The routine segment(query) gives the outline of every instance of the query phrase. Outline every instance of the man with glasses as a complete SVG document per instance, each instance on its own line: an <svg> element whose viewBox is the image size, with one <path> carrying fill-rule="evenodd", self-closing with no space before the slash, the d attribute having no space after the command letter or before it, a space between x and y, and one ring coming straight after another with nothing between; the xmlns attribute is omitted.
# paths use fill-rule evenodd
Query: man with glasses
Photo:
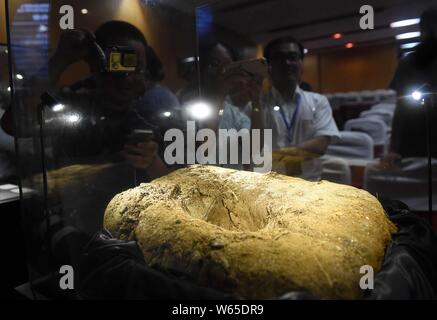
<svg viewBox="0 0 437 320"><path fill-rule="evenodd" d="M264 114L264 128L273 130L273 149L275 150L293 147L306 153L315 155L313 159L301 163L300 177L311 180L319 180L321 176L321 165L318 158L325 153L330 142L340 136L332 114L332 110L326 97L316 93L303 91L299 87L303 72L304 49L301 43L292 37L283 37L272 41L265 47L264 55L268 62L270 78L272 86L270 91L262 97L262 107Z"/></svg>

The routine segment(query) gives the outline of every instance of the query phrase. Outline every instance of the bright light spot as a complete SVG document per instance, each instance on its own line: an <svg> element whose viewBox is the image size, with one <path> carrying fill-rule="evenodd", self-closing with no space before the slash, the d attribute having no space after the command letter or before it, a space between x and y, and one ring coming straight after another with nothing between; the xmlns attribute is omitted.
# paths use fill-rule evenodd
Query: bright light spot
<svg viewBox="0 0 437 320"><path fill-rule="evenodd" d="M279 111L280 109L280 107L278 106L276 106L272 109L275 111Z"/></svg>
<svg viewBox="0 0 437 320"><path fill-rule="evenodd" d="M19 80L22 80L24 77L20 74L16 74L16 78Z"/></svg>
<svg viewBox="0 0 437 320"><path fill-rule="evenodd" d="M52 109L53 111L58 112L63 110L64 109L64 105L62 104L56 104Z"/></svg>
<svg viewBox="0 0 437 320"><path fill-rule="evenodd" d="M410 19L397 21L390 24L391 29L392 28L396 28L408 26L418 24L420 23L420 19L418 18L413 18L415 19Z"/></svg>
<svg viewBox="0 0 437 320"><path fill-rule="evenodd" d="M348 43L344 46L349 49L354 47L354 44L352 43Z"/></svg>
<svg viewBox="0 0 437 320"><path fill-rule="evenodd" d="M422 34L418 31L416 32L410 32L397 35L396 34L396 39L399 40L414 38L420 37L421 35Z"/></svg>
<svg viewBox="0 0 437 320"><path fill-rule="evenodd" d="M8 49L5 49L4 53L5 51L5 54L8 54Z"/></svg>
<svg viewBox="0 0 437 320"><path fill-rule="evenodd" d="M182 63L188 63L193 62L197 60L196 57L188 57L184 59L183 58Z"/></svg>
<svg viewBox="0 0 437 320"><path fill-rule="evenodd" d="M407 51L403 53L401 57L402 58L403 58L414 52L415 51Z"/></svg>
<svg viewBox="0 0 437 320"><path fill-rule="evenodd" d="M88 10L86 8L82 8L84 9L81 9L81 13L85 15L88 14Z"/></svg>
<svg viewBox="0 0 437 320"><path fill-rule="evenodd" d="M304 54L307 54L309 50L305 48L304 49Z"/></svg>
<svg viewBox="0 0 437 320"><path fill-rule="evenodd" d="M66 120L71 123L75 123L79 121L80 120L80 116L77 114L71 114L66 116Z"/></svg>
<svg viewBox="0 0 437 320"><path fill-rule="evenodd" d="M335 33L333 36L334 39L339 39L343 37L344 36L340 33Z"/></svg>
<svg viewBox="0 0 437 320"><path fill-rule="evenodd" d="M166 117L170 117L171 116L171 112L167 112L169 111L165 112L162 114Z"/></svg>
<svg viewBox="0 0 437 320"><path fill-rule="evenodd" d="M419 42L414 42L412 43L407 43L403 44L400 46L402 50L403 49L411 49L417 46L418 44L419 46Z"/></svg>
<svg viewBox="0 0 437 320"><path fill-rule="evenodd" d="M212 107L206 103L204 102L197 102L188 108L188 110L191 116L195 119L200 120L204 120L211 116L212 114Z"/></svg>
<svg viewBox="0 0 437 320"><path fill-rule="evenodd" d="M47 26L42 24L42 25L39 26L38 29L39 32L46 32L48 31L48 27Z"/></svg>
<svg viewBox="0 0 437 320"><path fill-rule="evenodd" d="M417 101L421 100L422 98L422 93L418 91L414 91L411 96L412 96L413 99Z"/></svg>
<svg viewBox="0 0 437 320"><path fill-rule="evenodd" d="M8 87L7 90L9 93L11 91L11 87Z"/></svg>
<svg viewBox="0 0 437 320"><path fill-rule="evenodd" d="M223 116L224 111L225 110L221 109L219 111L219 116Z"/></svg>

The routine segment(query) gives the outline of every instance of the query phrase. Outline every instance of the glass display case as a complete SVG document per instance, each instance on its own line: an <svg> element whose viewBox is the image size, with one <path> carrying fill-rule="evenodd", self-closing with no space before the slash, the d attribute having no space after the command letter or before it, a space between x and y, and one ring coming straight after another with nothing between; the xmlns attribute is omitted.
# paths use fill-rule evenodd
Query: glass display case
<svg viewBox="0 0 437 320"><path fill-rule="evenodd" d="M345 43L356 31L338 35L340 46L324 28L323 11L306 19L312 8L287 1L253 1L124 0L76 1L23 0L6 2L8 45L0 47L0 66L9 65L5 55L10 54L10 73L0 72L0 102L5 111L2 122L4 139L15 139L23 229L29 275L28 298L71 299L185 299L288 298L310 298L427 299L436 294L435 235L437 182L433 123L436 113L436 80L419 72L415 83L402 82L401 70L389 85L397 66L397 44L382 34L371 41ZM414 263L418 254L425 257L408 275L392 263L403 254ZM375 270L375 288L361 285L365 266ZM401 8L389 1L389 10L378 17L387 25ZM431 3L422 1L413 8L418 15ZM344 6L356 13L356 3ZM329 33L342 24L329 26ZM308 1L323 7L321 1ZM414 247L413 253L401 248ZM395 290L394 281L402 284Z"/></svg>
<svg viewBox="0 0 437 320"><path fill-rule="evenodd" d="M134 144L160 135L159 114L179 108L178 99L171 90L183 84L184 80L178 77L177 60L196 56L195 15L188 6L176 6L170 1L109 1L100 2L76 1L71 6L61 1L8 1L9 27L13 82L13 113L5 118L7 130L16 137L21 183L21 194L24 229L26 236L29 271L33 294L51 297L58 295L77 298L76 291L72 294L59 289L59 271L61 266L70 264L76 245L82 235L90 236L103 228L103 215L105 208L114 195L159 175L159 168L149 173L140 167L145 166L138 150L131 150L127 156L133 165L129 165L122 152L127 140ZM143 98L156 104L127 112L127 106L141 103ZM120 53L122 59L117 67L116 59ZM141 96L147 85L148 96ZM97 100L95 92L101 91ZM96 74L103 75L97 80Z"/></svg>

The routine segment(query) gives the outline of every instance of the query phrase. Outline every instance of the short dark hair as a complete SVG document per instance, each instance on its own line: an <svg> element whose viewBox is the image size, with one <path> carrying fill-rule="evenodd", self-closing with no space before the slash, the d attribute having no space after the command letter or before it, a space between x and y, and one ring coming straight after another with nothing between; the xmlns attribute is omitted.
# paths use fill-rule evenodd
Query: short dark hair
<svg viewBox="0 0 437 320"><path fill-rule="evenodd" d="M146 39L141 31L130 23L114 20L102 24L95 32L96 42L102 47L106 47L117 44L128 39L137 41L144 44L147 63L146 67L149 72L150 80L155 81L161 81L165 78L163 64L151 46L149 46Z"/></svg>
<svg viewBox="0 0 437 320"><path fill-rule="evenodd" d="M420 21L420 27L422 31L431 30L437 31L437 8L435 7L430 7L424 11L421 16Z"/></svg>
<svg viewBox="0 0 437 320"><path fill-rule="evenodd" d="M264 56L269 62L271 55L272 51L279 45L292 43L296 44L299 48L301 58L303 59L304 55L304 48L301 42L295 38L291 36L285 36L278 38L271 41L265 46L264 51Z"/></svg>
<svg viewBox="0 0 437 320"><path fill-rule="evenodd" d="M148 45L146 39L141 31L131 24L126 22L122 21L113 20L105 23L98 27L95 33L96 41L101 47L105 47L109 46L114 45L121 41L126 41L126 39L138 41L142 43L146 46Z"/></svg>

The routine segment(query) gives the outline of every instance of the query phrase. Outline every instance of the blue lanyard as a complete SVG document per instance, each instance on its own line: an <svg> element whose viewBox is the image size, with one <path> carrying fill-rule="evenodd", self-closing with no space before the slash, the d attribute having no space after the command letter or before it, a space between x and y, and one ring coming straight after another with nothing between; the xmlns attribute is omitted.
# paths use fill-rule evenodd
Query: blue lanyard
<svg viewBox="0 0 437 320"><path fill-rule="evenodd" d="M296 107L293 113L290 123L288 123L286 116L281 105L280 109L280 113L287 129L287 137L288 143L292 143L293 137L293 131L297 116L297 115L299 111L301 100L301 96L297 95L296 103Z"/></svg>

